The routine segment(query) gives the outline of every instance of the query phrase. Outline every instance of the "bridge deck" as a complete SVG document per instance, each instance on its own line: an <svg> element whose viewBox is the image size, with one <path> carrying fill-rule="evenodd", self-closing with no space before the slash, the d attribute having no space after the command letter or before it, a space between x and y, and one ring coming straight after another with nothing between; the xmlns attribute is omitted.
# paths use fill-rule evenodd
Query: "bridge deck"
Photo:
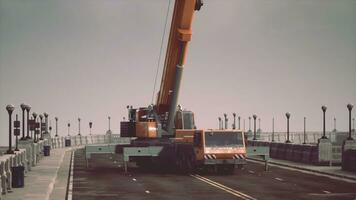
<svg viewBox="0 0 356 200"><path fill-rule="evenodd" d="M87 169L83 150L76 150L74 159L73 196L73 200L108 199L211 199L298 199L355 199L356 195L356 183L349 183L341 180L337 180L311 174L308 174L297 171L293 171L272 166L268 172L264 172L264 166L257 163L249 163L245 169L235 171L235 175L227 176L208 174L186 175L179 175L168 173L145 171L137 169L131 169L129 174L124 174L122 170L117 168L105 169Z"/></svg>

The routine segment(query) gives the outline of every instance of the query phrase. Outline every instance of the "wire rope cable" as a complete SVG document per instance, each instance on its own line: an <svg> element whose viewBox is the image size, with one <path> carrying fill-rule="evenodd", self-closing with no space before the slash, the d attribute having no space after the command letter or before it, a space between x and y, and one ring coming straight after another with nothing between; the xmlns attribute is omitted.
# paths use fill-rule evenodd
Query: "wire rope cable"
<svg viewBox="0 0 356 200"><path fill-rule="evenodd" d="M154 98L156 87L158 74L159 70L159 65L160 67L162 53L164 40L165 38L167 25L168 23L168 18L171 2L171 0L169 0L167 10L165 21L164 29L163 30L163 34L161 40L160 51L157 63L157 67L154 81L154 85L152 95L151 104L153 104Z"/></svg>

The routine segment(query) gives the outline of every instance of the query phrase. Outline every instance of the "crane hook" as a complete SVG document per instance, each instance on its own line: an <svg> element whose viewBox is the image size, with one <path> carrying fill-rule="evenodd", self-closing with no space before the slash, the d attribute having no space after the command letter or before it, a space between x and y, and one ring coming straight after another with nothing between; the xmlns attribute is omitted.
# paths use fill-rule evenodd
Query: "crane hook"
<svg viewBox="0 0 356 200"><path fill-rule="evenodd" d="M195 9L197 11L199 11L203 5L203 0L196 0Z"/></svg>

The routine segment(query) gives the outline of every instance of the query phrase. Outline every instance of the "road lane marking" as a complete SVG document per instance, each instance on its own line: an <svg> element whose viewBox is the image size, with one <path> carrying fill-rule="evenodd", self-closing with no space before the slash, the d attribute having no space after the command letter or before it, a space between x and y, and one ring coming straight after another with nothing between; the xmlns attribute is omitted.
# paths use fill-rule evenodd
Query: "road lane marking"
<svg viewBox="0 0 356 200"><path fill-rule="evenodd" d="M283 179L277 177L273 179L280 181L283 181Z"/></svg>
<svg viewBox="0 0 356 200"><path fill-rule="evenodd" d="M271 166L287 170L300 172L306 174L310 174L310 175L326 177L332 179L346 182L351 183L356 183L356 179L350 177L344 176L337 176L328 174L314 170L305 169L301 168L278 164L269 162L268 165ZM261 161L256 159L248 159L248 162L251 162L263 165L265 164L265 161Z"/></svg>
<svg viewBox="0 0 356 200"><path fill-rule="evenodd" d="M52 194L54 187L58 174L59 170L64 159L64 157L66 153L66 150L61 156L59 163L59 164L56 168L56 172L54 177L52 179L48 187L47 193L46 194L46 198L44 199L48 200L50 199L50 195Z"/></svg>
<svg viewBox="0 0 356 200"><path fill-rule="evenodd" d="M252 197L248 195L238 191L226 186L216 182L204 177L197 174L193 174L195 175L189 175L191 176L206 183L222 190L240 198L246 200L257 200L257 199Z"/></svg>
<svg viewBox="0 0 356 200"><path fill-rule="evenodd" d="M71 161L70 177L69 180L68 193L67 200L72 200L73 190L73 176L74 166L74 162L75 150L73 150L71 156L72 156Z"/></svg>
<svg viewBox="0 0 356 200"><path fill-rule="evenodd" d="M151 192L148 190L146 190L145 193L149 194Z"/></svg>
<svg viewBox="0 0 356 200"><path fill-rule="evenodd" d="M331 192L324 190L323 192L327 194L330 194Z"/></svg>
<svg viewBox="0 0 356 200"><path fill-rule="evenodd" d="M256 173L255 172L251 170L247 171L252 174Z"/></svg>

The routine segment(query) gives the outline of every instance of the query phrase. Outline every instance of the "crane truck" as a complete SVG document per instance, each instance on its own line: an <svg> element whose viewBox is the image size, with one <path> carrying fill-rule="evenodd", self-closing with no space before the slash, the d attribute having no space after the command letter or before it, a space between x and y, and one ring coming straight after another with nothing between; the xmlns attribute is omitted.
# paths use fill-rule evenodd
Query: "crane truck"
<svg viewBox="0 0 356 200"><path fill-rule="evenodd" d="M134 162L138 167L149 168L156 166L163 170L173 170L177 172L189 173L195 170L205 168L224 173L233 173L236 166L241 167L246 164L246 150L244 133L240 130L230 129L197 129L195 124L194 113L191 111L183 109L178 104L178 96L180 88L184 66L187 56L188 44L191 40L192 36L192 22L195 11L199 11L203 5L202 0L175 0L174 8L167 47L161 82L159 91L157 95L156 103L145 107L134 108L133 106L127 106L128 112L128 119L120 122L120 135L121 139L129 139L130 143L120 144L114 144L109 142L107 145L86 145L86 153L87 167L94 155L107 155L111 158L115 156L118 157L123 157L125 172L129 163Z"/></svg>
<svg viewBox="0 0 356 200"><path fill-rule="evenodd" d="M246 151L244 134L241 130L227 129L212 129L204 130L195 128L194 113L188 110L183 110L181 106L178 106L178 98L184 66L187 58L188 45L192 38L192 22L195 11L199 11L203 5L202 0L175 0L174 8L167 47L160 88L157 97L156 103L146 107L134 108L131 106L127 106L128 112L128 119L124 121L120 122L120 133L121 137L130 137L134 138L129 145L118 145L116 149L120 152L124 154L125 161L135 162L138 166L147 167L157 164L162 168L171 169L175 169L182 172L189 172L201 168L209 167L220 172L232 173L236 166L240 167L246 164Z"/></svg>

